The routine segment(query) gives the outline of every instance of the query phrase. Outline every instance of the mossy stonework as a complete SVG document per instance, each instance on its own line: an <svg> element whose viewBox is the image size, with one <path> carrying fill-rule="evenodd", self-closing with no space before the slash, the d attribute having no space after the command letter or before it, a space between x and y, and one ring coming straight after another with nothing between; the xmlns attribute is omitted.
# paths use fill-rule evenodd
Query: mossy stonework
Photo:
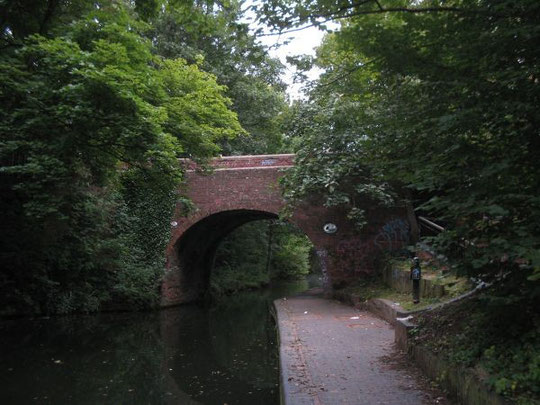
<svg viewBox="0 0 540 405"><path fill-rule="evenodd" d="M459 403L469 405L511 405L511 402L492 390L482 381L478 377L472 370L452 363L445 359L442 353L435 353L427 347L420 345L414 343L413 337L416 333L415 328L414 318L405 314L399 314L403 317L396 319L394 323L395 332L395 342L398 348L407 352L409 356L422 370L427 376L437 383L454 398L458 399Z"/></svg>
<svg viewBox="0 0 540 405"><path fill-rule="evenodd" d="M457 367L433 353L427 348L420 346L410 346L409 350L409 354L425 373L429 377L441 385L452 397L457 398L460 403L471 405L510 405L511 403L503 397L490 390L487 386L476 377L472 371L462 367Z"/></svg>
<svg viewBox="0 0 540 405"><path fill-rule="evenodd" d="M386 284L397 292L404 293L410 293L412 290L412 281L410 278L409 271L386 265L383 270L383 279ZM436 282L434 279L424 277L420 281L420 295L424 298L439 298L445 295L445 286Z"/></svg>

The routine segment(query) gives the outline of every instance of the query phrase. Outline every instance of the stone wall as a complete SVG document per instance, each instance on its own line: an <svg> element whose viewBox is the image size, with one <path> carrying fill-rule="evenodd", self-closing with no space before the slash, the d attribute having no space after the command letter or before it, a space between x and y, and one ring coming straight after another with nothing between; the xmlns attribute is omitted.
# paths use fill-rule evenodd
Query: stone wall
<svg viewBox="0 0 540 405"><path fill-rule="evenodd" d="M395 268L390 265L386 265L383 270L383 279L386 284L393 289L401 293L411 293L412 289L412 279L411 281L409 271ZM445 296L445 289L443 285L437 284L434 280L423 277L420 282L420 293L422 298L435 298Z"/></svg>
<svg viewBox="0 0 540 405"><path fill-rule="evenodd" d="M395 340L398 347L403 350L407 351L412 360L417 364L428 377L435 381L453 398L457 399L459 404L476 405L509 405L512 403L488 388L488 387L474 372L474 370L451 364L443 358L442 354L437 354L422 346L412 344L409 340L409 332L415 325L408 320L397 320L395 327Z"/></svg>

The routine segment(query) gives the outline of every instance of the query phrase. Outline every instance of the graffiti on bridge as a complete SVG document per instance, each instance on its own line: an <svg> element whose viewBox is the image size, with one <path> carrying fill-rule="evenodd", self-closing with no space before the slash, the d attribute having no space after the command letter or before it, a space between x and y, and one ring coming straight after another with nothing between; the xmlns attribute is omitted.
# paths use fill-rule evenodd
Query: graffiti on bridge
<svg viewBox="0 0 540 405"><path fill-rule="evenodd" d="M386 250L390 251L399 249L403 247L403 245L408 243L410 239L410 226L408 222L400 218L395 218L386 223L381 229L374 239L374 243L381 251Z"/></svg>
<svg viewBox="0 0 540 405"><path fill-rule="evenodd" d="M334 254L332 254L332 260L335 266L346 276L358 276L361 274L368 274L376 268L383 252L397 252L404 248L408 243L410 239L410 228L409 224L406 220L398 218L393 218L370 234L366 234L339 241L336 246Z"/></svg>
<svg viewBox="0 0 540 405"><path fill-rule="evenodd" d="M326 288L329 286L328 265L328 254L326 250L324 249L319 249L315 251L317 252L316 253L319 258L320 266L321 266L322 278L323 287Z"/></svg>

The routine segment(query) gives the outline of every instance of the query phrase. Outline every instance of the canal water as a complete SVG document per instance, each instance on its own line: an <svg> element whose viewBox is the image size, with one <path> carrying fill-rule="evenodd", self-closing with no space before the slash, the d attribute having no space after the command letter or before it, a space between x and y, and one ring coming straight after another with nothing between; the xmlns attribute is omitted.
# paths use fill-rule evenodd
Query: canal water
<svg viewBox="0 0 540 405"><path fill-rule="evenodd" d="M243 292L221 299L210 306L187 305L154 312L109 314L0 322L0 404L13 405L43 404L62 405L135 405L246 404L269 405L279 404L279 382L277 334L269 312L269 304L275 299L303 291L309 287L307 279L298 282L280 283L262 290Z"/></svg>

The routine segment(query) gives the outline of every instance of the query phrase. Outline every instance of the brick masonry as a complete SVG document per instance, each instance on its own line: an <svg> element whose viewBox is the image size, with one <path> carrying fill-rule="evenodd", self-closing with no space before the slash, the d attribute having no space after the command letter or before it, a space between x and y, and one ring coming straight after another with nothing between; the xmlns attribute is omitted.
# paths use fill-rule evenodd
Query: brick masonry
<svg viewBox="0 0 540 405"><path fill-rule="evenodd" d="M162 306L170 306L199 299L206 293L215 251L221 239L238 226L253 220L277 218L284 204L277 181L293 163L294 155L262 155L253 156L226 157L213 160L212 165L215 169L211 174L204 174L194 170L187 170L185 189L180 190L192 200L196 208L186 217L181 215L182 207L178 206L171 224L175 223L167 250L167 266L162 285ZM327 289L338 288L356 278L373 272L383 251L401 249L408 241L410 228L405 207L384 208L365 206L368 213L368 225L358 232L347 218L345 207L325 208L315 195L296 209L290 221L299 227L310 239L314 245L321 263ZM322 227L327 223L334 223L339 228L335 234L326 234ZM189 164L190 169L194 169L195 165Z"/></svg>

